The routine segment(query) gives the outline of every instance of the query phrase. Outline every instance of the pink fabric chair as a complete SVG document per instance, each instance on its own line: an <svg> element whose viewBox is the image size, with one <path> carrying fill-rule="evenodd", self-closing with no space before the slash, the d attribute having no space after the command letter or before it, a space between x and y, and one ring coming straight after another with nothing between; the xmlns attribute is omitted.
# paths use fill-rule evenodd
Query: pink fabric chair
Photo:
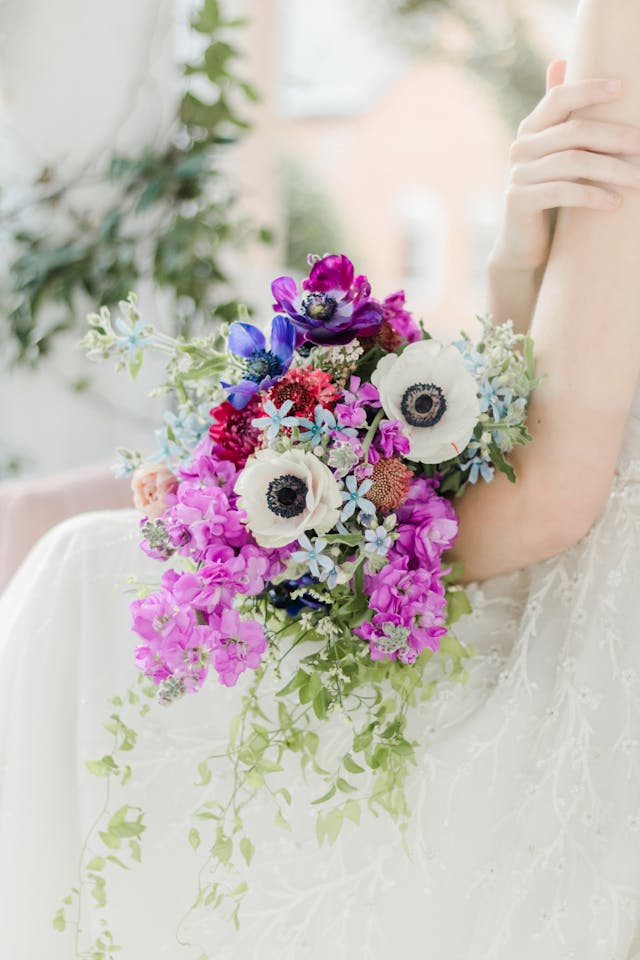
<svg viewBox="0 0 640 960"><path fill-rule="evenodd" d="M132 497L128 480L115 480L107 465L91 465L60 474L37 479L7 481L0 483L0 590L1 592L31 548L45 532L62 521L77 514L95 510L132 507Z"/></svg>

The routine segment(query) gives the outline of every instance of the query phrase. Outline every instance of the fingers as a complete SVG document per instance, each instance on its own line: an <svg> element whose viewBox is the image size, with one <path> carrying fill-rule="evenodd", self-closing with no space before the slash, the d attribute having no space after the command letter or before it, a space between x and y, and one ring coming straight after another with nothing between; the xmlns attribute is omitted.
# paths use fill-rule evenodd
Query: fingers
<svg viewBox="0 0 640 960"><path fill-rule="evenodd" d="M579 150L567 150L547 156L523 165L516 165L512 172L512 181L516 184L525 185L565 180L587 180L593 183L619 187L631 187L640 188L640 166L611 156Z"/></svg>
<svg viewBox="0 0 640 960"><path fill-rule="evenodd" d="M640 128L579 118L567 121L538 133L521 136L514 144L512 150L512 163L522 163L565 150L585 150L595 153L629 156L640 155Z"/></svg>
<svg viewBox="0 0 640 960"><path fill-rule="evenodd" d="M548 92L554 87L564 84L566 76L567 62L564 60L555 60L549 66L547 72L546 88Z"/></svg>
<svg viewBox="0 0 640 960"><path fill-rule="evenodd" d="M621 198L613 192L602 187L565 181L558 181L525 186L512 184L507 194L507 206L510 212L519 217L535 217L543 210L549 210L564 207L587 208L604 211L614 211L621 205Z"/></svg>
<svg viewBox="0 0 640 960"><path fill-rule="evenodd" d="M573 84L561 84L553 85L547 94L533 112L520 126L519 134L532 134L568 120L573 112L598 104L612 101L619 97L622 91L622 82L613 79L603 80L583 80ZM550 67L550 73L554 79L556 68L552 71Z"/></svg>

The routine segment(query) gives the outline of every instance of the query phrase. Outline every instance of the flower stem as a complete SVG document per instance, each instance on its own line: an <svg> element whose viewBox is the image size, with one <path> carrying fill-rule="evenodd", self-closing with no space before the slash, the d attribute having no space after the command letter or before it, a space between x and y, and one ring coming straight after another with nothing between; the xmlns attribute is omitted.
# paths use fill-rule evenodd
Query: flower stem
<svg viewBox="0 0 640 960"><path fill-rule="evenodd" d="M363 443L363 453L366 460L367 458L367 454L379 425L385 415L383 410L381 409L377 414L369 428Z"/></svg>

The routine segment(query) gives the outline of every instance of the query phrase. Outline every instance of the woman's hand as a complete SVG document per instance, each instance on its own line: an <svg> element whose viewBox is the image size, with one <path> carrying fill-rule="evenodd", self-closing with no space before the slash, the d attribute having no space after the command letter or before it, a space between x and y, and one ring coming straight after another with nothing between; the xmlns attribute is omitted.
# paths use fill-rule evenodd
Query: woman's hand
<svg viewBox="0 0 640 960"><path fill-rule="evenodd" d="M511 169L501 230L490 260L491 311L499 321L511 317L520 329L528 328L553 238L553 210L563 207L589 208L606 212L615 211L622 203L617 187L640 187L640 129L626 125L572 118L575 111L616 100L622 94L622 84L614 79L598 79L564 84L566 65L562 60L550 64L547 77L547 94L530 116L523 121L511 150Z"/></svg>

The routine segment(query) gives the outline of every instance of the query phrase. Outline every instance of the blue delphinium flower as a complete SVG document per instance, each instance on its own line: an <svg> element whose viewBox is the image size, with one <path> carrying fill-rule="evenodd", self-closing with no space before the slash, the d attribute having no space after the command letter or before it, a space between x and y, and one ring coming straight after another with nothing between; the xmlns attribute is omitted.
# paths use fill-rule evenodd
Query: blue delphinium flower
<svg viewBox="0 0 640 960"><path fill-rule="evenodd" d="M288 317L278 315L272 321L269 348L261 330L250 324L238 322L232 324L229 331L228 344L230 352L240 359L244 375L238 384L231 384L223 381L222 385L228 392L228 399L236 409L243 409L257 392L268 389L276 383L288 370L295 350L296 334L294 325Z"/></svg>
<svg viewBox="0 0 640 960"><path fill-rule="evenodd" d="M266 429L266 437L268 441L274 440L283 427L294 427L298 425L299 421L297 417L286 416L293 407L293 400L286 400L279 409L270 399L264 405L265 416L258 418L252 419L252 425L261 429Z"/></svg>
<svg viewBox="0 0 640 960"><path fill-rule="evenodd" d="M344 504L340 517L341 521L345 521L353 516L357 509L367 516L375 515L375 506L371 501L366 499L365 495L371 488L373 484L372 480L368 478L364 479L359 486L356 476L352 474L346 478L345 482L346 490L342 491L341 494Z"/></svg>

